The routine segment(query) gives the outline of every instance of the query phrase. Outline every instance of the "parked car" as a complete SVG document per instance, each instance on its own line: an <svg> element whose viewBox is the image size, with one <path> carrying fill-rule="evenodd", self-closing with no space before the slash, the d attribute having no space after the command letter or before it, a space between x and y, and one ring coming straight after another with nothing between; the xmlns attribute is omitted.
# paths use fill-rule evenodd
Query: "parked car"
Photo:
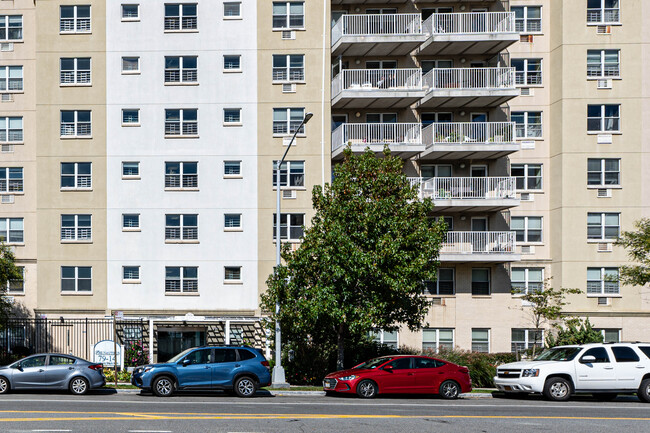
<svg viewBox="0 0 650 433"><path fill-rule="evenodd" d="M48 389L69 390L72 394L83 395L91 389L103 387L106 383L102 364L92 363L83 359L69 355L54 353L37 354L22 359L7 366L0 367L0 394L19 389Z"/></svg>
<svg viewBox="0 0 650 433"><path fill-rule="evenodd" d="M455 399L462 393L470 392L472 388L468 368L445 361L425 356L410 356L401 355L381 357L369 360L350 369L327 374L323 382L323 388L327 394L343 393L356 394L363 398L373 398L379 394L400 393L408 393L439 394L446 399Z"/></svg>
<svg viewBox="0 0 650 433"><path fill-rule="evenodd" d="M561 346L546 350L534 360L505 364L498 367L494 383L498 389L507 393L540 393L550 400L563 401L569 399L572 394L581 393L590 393L600 400L614 399L618 394L629 394L636 393L643 402L650 402L650 343L600 343L583 345Z"/></svg>
<svg viewBox="0 0 650 433"><path fill-rule="evenodd" d="M144 390L153 392L156 396L167 397L179 390L223 390L232 391L240 397L252 397L258 388L270 385L271 379L269 368L269 363L264 356L255 349L248 347L201 347L188 349L171 358L168 362L140 366L135 368L132 375L132 384Z"/></svg>

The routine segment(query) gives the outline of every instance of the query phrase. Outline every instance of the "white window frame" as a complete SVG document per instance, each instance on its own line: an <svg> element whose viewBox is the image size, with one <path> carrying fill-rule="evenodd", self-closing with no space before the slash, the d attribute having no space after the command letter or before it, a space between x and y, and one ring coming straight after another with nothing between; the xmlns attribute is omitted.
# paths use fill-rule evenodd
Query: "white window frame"
<svg viewBox="0 0 650 433"><path fill-rule="evenodd" d="M532 244L536 245L539 244L543 244L544 238L543 234L544 230L544 218L541 216L532 215L534 216L521 216L512 216L511 219L518 218L523 218L524 222L524 241L516 241L515 239L515 244L519 245L526 244ZM529 230L539 230L537 229L529 229L529 219L534 218L540 218L540 241L529 241ZM511 228L512 231L518 231L516 230ZM512 219L511 221L511 227L512 225Z"/></svg>
<svg viewBox="0 0 650 433"><path fill-rule="evenodd" d="M305 189L305 177L306 173L305 162L304 160L294 160L290 161L284 161L280 170L280 181L281 189L285 190L292 189ZM277 187L277 166L278 160L273 160L273 178L272 183L274 191ZM300 178L302 180L301 185L293 181Z"/></svg>
<svg viewBox="0 0 650 433"><path fill-rule="evenodd" d="M88 57L82 57L76 58L68 57L64 57L59 60L60 72L60 79L59 83L61 87L74 86L92 86L92 58ZM62 64L63 60L73 60L73 69L69 70L69 69L64 70ZM79 69L79 60L83 60L87 59L89 63L89 69ZM68 83L66 77L72 77L72 81Z"/></svg>
<svg viewBox="0 0 650 433"><path fill-rule="evenodd" d="M140 5L136 3L125 3L121 4L121 21L124 22L139 22L140 20ZM135 16L131 15L126 15L125 17L125 6L128 7L135 7L136 9L136 14Z"/></svg>
<svg viewBox="0 0 650 433"><path fill-rule="evenodd" d="M515 138L519 140L543 139L543 111L516 111L511 113L511 120L515 123ZM540 118L540 123L533 123L529 121L529 117L534 114L538 114L539 112ZM512 120L515 114L523 114L524 123L518 123ZM519 131L521 130L521 126L523 126L524 135L520 136Z"/></svg>
<svg viewBox="0 0 650 433"><path fill-rule="evenodd" d="M619 328L597 328L596 331L601 333L603 337L603 342L606 343L613 342L606 339L606 335L609 331L609 333L616 332L617 334L617 340L613 343L620 343L621 341L621 331L623 331Z"/></svg>
<svg viewBox="0 0 650 433"><path fill-rule="evenodd" d="M25 243L24 238L25 234L24 225L24 218L6 218L4 217L0 219L4 224L6 229L6 235L4 241L0 235L0 239L7 245L24 245ZM11 230L12 223L20 223L22 229L18 230ZM12 231L21 233L19 240L14 238L12 235ZM5 230L1 231L0 230L0 234L5 232Z"/></svg>
<svg viewBox="0 0 650 433"><path fill-rule="evenodd" d="M180 242L192 242L194 243L198 242L198 226L199 222L198 220L199 214L165 214L165 242L169 243ZM179 225L167 225L167 217L171 216L179 216ZM190 225L184 221L189 217L196 217L196 225ZM178 236L173 235L171 234L178 230Z"/></svg>
<svg viewBox="0 0 650 433"><path fill-rule="evenodd" d="M224 213L224 231L243 231L243 222L241 213ZM237 221L231 217L238 217L238 225L231 224ZM229 222L229 217L231 219Z"/></svg>
<svg viewBox="0 0 650 433"><path fill-rule="evenodd" d="M451 270L452 274L452 293L447 293L441 294L439 284L440 286L440 279L436 278L435 280L427 281L427 283L431 283L431 286L435 286L435 293L431 288L427 288L428 293L427 294L433 296L452 296L456 294L455 291L456 286L455 283L455 268L438 268L438 278L442 269L446 271ZM446 282L450 280L448 280L442 280Z"/></svg>
<svg viewBox="0 0 650 433"><path fill-rule="evenodd" d="M543 191L543 164L539 163L511 163L510 169L511 173L510 175L516 179L514 180L523 179L524 188L515 188L519 191ZM529 184L529 180L536 179L539 177L537 176L529 176L529 168L535 168L539 166L540 173L539 180L540 188L528 188ZM513 167L522 167L524 171L524 176L515 176L512 172Z"/></svg>
<svg viewBox="0 0 650 433"><path fill-rule="evenodd" d="M0 143L5 144L18 144L24 142L24 131L23 116L4 116L0 118L0 120L4 120L5 126L3 129L0 129ZM20 124L20 128L11 128L10 126L12 122L18 122L18 120Z"/></svg>
<svg viewBox="0 0 650 433"><path fill-rule="evenodd" d="M242 284L243 280L242 267L240 266L224 266L224 284ZM235 276L237 274L228 274L234 270L239 273L239 278L229 278L229 275Z"/></svg>
<svg viewBox="0 0 650 433"><path fill-rule="evenodd" d="M140 57L138 56L122 56L121 59L121 74L124 75L138 75L141 73L140 62ZM130 60L135 60L137 64L137 68L135 69L128 69L125 67L126 65L125 61L129 61Z"/></svg>
<svg viewBox="0 0 650 433"><path fill-rule="evenodd" d="M92 110L60 110L60 138L64 139L69 138L92 138ZM66 122L64 125L63 118L63 113L69 113L72 112L74 118L72 123ZM89 122L83 122L79 121L79 113L89 113ZM84 131L83 126L87 127L88 134L80 133ZM66 133L69 129L73 132L69 134ZM72 129L68 128L72 127Z"/></svg>
<svg viewBox="0 0 650 433"><path fill-rule="evenodd" d="M2 28L5 34L5 38L0 38L0 42L23 42L23 15L0 15L0 19L4 21L4 25ZM10 26L10 18L14 17L20 17L20 27L14 26L15 27ZM19 28L20 30L20 38L10 38L10 30L15 30Z"/></svg>
<svg viewBox="0 0 650 433"><path fill-rule="evenodd" d="M165 190L198 190L198 167L199 165L197 161L165 161ZM179 164L179 173L168 173L168 164ZM186 164L196 164L196 169L195 173L186 170Z"/></svg>
<svg viewBox="0 0 650 433"><path fill-rule="evenodd" d="M587 175L587 183L588 187L602 187L607 188L612 187L616 187L621 185L621 158L588 158ZM606 171L606 161L613 160L618 161L618 171ZM610 184L605 183L607 173L618 173L618 182ZM600 162L600 171L589 171L589 160L595 160ZM589 183L589 173L598 173L600 178L600 183Z"/></svg>
<svg viewBox="0 0 650 433"><path fill-rule="evenodd" d="M242 126L243 122L242 121L242 108L223 108L223 126ZM232 116L230 115L236 113L236 116Z"/></svg>
<svg viewBox="0 0 650 433"><path fill-rule="evenodd" d="M226 20L241 20L242 18L242 9L241 11L242 3L239 1L227 1L223 3L223 19ZM233 6L231 5L236 5L238 6L237 13L236 15L227 15L227 6Z"/></svg>
<svg viewBox="0 0 650 433"><path fill-rule="evenodd" d="M272 54L272 79L273 83L305 83L305 54ZM302 67L291 67L291 57L302 57ZM280 58L284 57L286 66L282 67L278 67L274 66L276 58Z"/></svg>
<svg viewBox="0 0 650 433"><path fill-rule="evenodd" d="M620 49L593 49L587 50L587 78L591 80L604 79L620 79L621 51ZM595 74L590 70L590 66L594 67L589 62L589 54L599 54L599 64L598 69ZM606 62L606 56L608 52L615 52L617 56L617 61L615 66Z"/></svg>
<svg viewBox="0 0 650 433"><path fill-rule="evenodd" d="M14 295L25 295L25 266L16 266L21 271L22 275L22 280L8 280L5 287L7 294Z"/></svg>
<svg viewBox="0 0 650 433"><path fill-rule="evenodd" d="M71 242L76 243L92 243L92 214L61 214L60 223L61 221L61 243L67 243ZM74 222L72 226L64 227L63 222L64 217L69 217L73 216ZM90 217L90 225L80 225L79 216Z"/></svg>
<svg viewBox="0 0 650 433"><path fill-rule="evenodd" d="M621 110L621 104L587 104L587 123L588 121L587 130L588 134L621 134L621 125L622 121ZM618 107L618 115L614 116L606 117L606 107ZM589 107L595 107L600 107L600 113L598 117L589 117ZM608 119L617 120L618 122L617 129L606 129L606 124ZM599 120L600 127L598 130L594 129L590 129L589 124L590 120Z"/></svg>
<svg viewBox="0 0 650 433"><path fill-rule="evenodd" d="M91 5L60 5L59 12L60 12L59 23L59 34L87 34L92 33L92 9ZM64 8L68 8L73 7L73 18L63 18L61 14ZM81 7L88 7L89 11L89 17L78 17L78 9ZM70 30L65 30L65 26L63 24L64 20L68 21L72 20L73 25Z"/></svg>
<svg viewBox="0 0 650 433"><path fill-rule="evenodd" d="M587 274L588 276L589 270L596 270L600 271L600 276L598 280L589 280L587 275L587 296L590 297L618 297L620 294L620 284L618 280L614 281L606 281L606 272L616 271L617 279L620 275L620 271L618 267L587 267ZM598 291L594 290L596 284L600 285ZM592 286L590 289L590 282Z"/></svg>
<svg viewBox="0 0 650 433"><path fill-rule="evenodd" d="M121 171L122 179L139 179L141 178L140 171L140 162L138 161L122 161L121 166ZM125 164L137 164L138 174L125 174Z"/></svg>
<svg viewBox="0 0 650 433"><path fill-rule="evenodd" d="M92 190L92 162L69 162L65 161L60 164L61 173L60 173L62 181L64 177L72 177L74 180L74 187L65 187L61 185L59 189L63 191L78 190L82 190L87 191ZM90 174L79 174L79 164L90 164ZM63 171L64 164L74 164L74 170L72 174L64 174Z"/></svg>
<svg viewBox="0 0 650 433"><path fill-rule="evenodd" d="M24 167L10 167L0 167L0 194L19 194L24 193ZM16 173L20 171L20 177L11 177L12 173Z"/></svg>
<svg viewBox="0 0 650 433"><path fill-rule="evenodd" d="M592 227L600 227L600 237L590 237L588 230L587 237L588 241L610 241L612 242L617 240L620 235L621 231L621 212L588 212L587 217L587 228ZM617 236L609 238L605 236L605 232L608 227L610 228L615 227L617 228ZM616 216L618 224L615 226L606 224L606 217ZM598 225L588 223L590 217L597 217L601 220Z"/></svg>
<svg viewBox="0 0 650 433"><path fill-rule="evenodd" d="M239 54L227 54L223 56L223 72L226 73L238 73L242 72L242 56ZM227 67L228 63L227 62L227 58L230 58L228 57L234 58L236 57L238 61L238 66L237 68Z"/></svg>
<svg viewBox="0 0 650 433"><path fill-rule="evenodd" d="M140 284L141 282L140 266L136 265L123 265L122 268L122 283L127 284ZM132 274L127 275L127 269L132 268L136 269L136 275L130 275Z"/></svg>
<svg viewBox="0 0 650 433"><path fill-rule="evenodd" d="M601 0L601 4L599 8L587 8L587 25L605 25L603 24L612 25L621 25L620 16L620 2L618 8L605 8L605 0ZM608 21L608 15L612 18Z"/></svg>
<svg viewBox="0 0 650 433"><path fill-rule="evenodd" d="M382 329L376 329L371 331L370 335L373 339L376 342L383 345L387 345L395 348L399 348L399 330L393 331L386 331ZM391 334L395 333L395 340L386 338L386 333Z"/></svg>
<svg viewBox="0 0 650 433"><path fill-rule="evenodd" d="M187 56L165 56L164 83L166 85L198 85L198 56ZM168 59L178 59L178 68L172 68L167 66ZM186 60L191 58L195 60L196 67L185 67Z"/></svg>
<svg viewBox="0 0 650 433"><path fill-rule="evenodd" d="M490 353L491 345L491 329L489 328L471 328L471 351L474 352ZM487 331L487 341L488 342L475 340L473 335L474 331ZM477 350L475 349L475 345L481 344L485 344L487 343L487 350Z"/></svg>
<svg viewBox="0 0 650 433"><path fill-rule="evenodd" d="M0 80L0 86L4 87L4 89L0 89L0 93L24 93L24 69L22 65L5 65L0 67L0 69L4 69L5 77L4 79ZM11 83L16 83L17 78L11 78L10 74L12 70L19 70L20 74L19 83L20 83L19 88L11 88L15 86Z"/></svg>
<svg viewBox="0 0 650 433"><path fill-rule="evenodd" d="M199 271L198 266L165 266L165 295L184 293L198 293ZM174 278L172 279L167 277L167 269L179 269L179 279ZM168 290L168 281L178 281L179 287L179 291L173 290ZM196 269L196 277L185 277L185 269Z"/></svg>
<svg viewBox="0 0 650 433"><path fill-rule="evenodd" d="M286 8L286 12L283 14L276 14L272 12L272 26L274 31L283 30L305 30L305 1L273 1L272 4L272 8L277 4L284 4ZM290 9L292 4L302 4L302 14L291 14ZM291 25L291 16L302 16L302 25ZM276 17L285 17L285 26L275 26L275 21Z"/></svg>
<svg viewBox="0 0 650 433"><path fill-rule="evenodd" d="M198 32L198 3L166 3L165 6L178 6L179 10L178 15L167 15L166 10L164 12L164 32ZM184 15L183 6L186 5L193 5L196 9L196 13L193 15ZM177 25L173 25L173 20L177 20Z"/></svg>
<svg viewBox="0 0 650 433"><path fill-rule="evenodd" d="M535 86L543 86L543 58L517 58L512 60L523 61L523 70L519 71L515 70L515 85L518 86L528 87ZM532 71L528 69L529 65L533 61L539 62L539 71ZM511 64L512 67L512 61Z"/></svg>
<svg viewBox="0 0 650 433"><path fill-rule="evenodd" d="M141 230L140 219L140 214L138 213L123 213L122 216L122 231L139 231ZM129 217L137 217L137 225L133 225L127 224L127 218L131 218Z"/></svg>
<svg viewBox="0 0 650 433"><path fill-rule="evenodd" d="M538 348L542 348L544 344L544 329L524 328L511 328L511 352L516 353L531 349L535 346ZM512 339L512 331L524 331L524 341L516 341ZM535 332L541 332L541 337L536 344L535 339L530 335ZM523 344L523 347L518 347L515 345L520 345Z"/></svg>
<svg viewBox="0 0 650 433"><path fill-rule="evenodd" d="M534 34L541 34L543 30L543 25L542 21L543 17L543 9L541 5L529 6L511 6L510 10L514 12L517 9L522 9L523 13L523 18L515 18L515 31L523 35ZM539 18L529 18L528 15L529 9L534 9L536 8L540 10ZM534 22L539 21L538 29L536 29L534 23ZM529 29L529 24L532 24L533 30Z"/></svg>
<svg viewBox="0 0 650 433"><path fill-rule="evenodd" d="M281 213L280 224L281 240L291 242L299 242L304 235L305 217L305 213ZM303 222L300 226L291 224L291 220L293 216L301 216ZM276 219L277 221L276 213L273 213L273 241L276 242ZM292 228L294 232L300 229L300 237L295 238L290 236L292 233ZM285 224L282 224L282 219L285 219ZM282 234L284 228L285 235Z"/></svg>
<svg viewBox="0 0 650 433"><path fill-rule="evenodd" d="M424 328L422 334L422 350L434 350L437 354L440 350L441 346L440 335L440 331L451 331L451 349L453 349L455 345L455 328ZM426 330L435 335L435 341L425 341L425 334ZM448 347L449 342L445 341L442 347L444 348Z"/></svg>
<svg viewBox="0 0 650 433"><path fill-rule="evenodd" d="M224 166L223 176L224 178L237 179L243 178L242 171L242 161L232 160L225 160L224 163L223 168ZM231 164L233 163L237 163L239 167L239 172L235 174L233 173L227 173L226 171L229 163Z"/></svg>
<svg viewBox="0 0 650 433"><path fill-rule="evenodd" d="M64 294L69 293L76 294L74 293L93 294L92 279L92 266L61 266L61 293ZM74 290L63 290L63 283L64 279L63 274L63 268L74 268ZM79 269L81 268L86 269L87 267L90 271L90 278L83 278L90 280L90 290L79 290L79 283L80 279L79 274ZM70 278L65 278L65 280L70 280Z"/></svg>
<svg viewBox="0 0 650 433"><path fill-rule="evenodd" d="M121 125L124 127L137 127L141 126L140 119L140 109L136 108L132 108L128 109L121 109ZM135 121L127 121L134 118L130 117L126 117L128 112L135 112L136 114Z"/></svg>
<svg viewBox="0 0 650 433"><path fill-rule="evenodd" d="M198 109L194 108L181 108L179 109L165 109L165 138L181 138L185 137L190 138L198 138ZM179 111L179 120L168 120L167 117L169 111ZM187 111L192 111L196 112L196 120L186 120L185 115ZM172 125L178 125L178 133L170 133L170 129L167 128ZM189 133L185 133L186 128L190 130Z"/></svg>
<svg viewBox="0 0 650 433"><path fill-rule="evenodd" d="M532 267L511 267L511 283L512 291L514 296L518 296L526 294L530 294L542 291L544 287L544 275L545 271L544 268ZM524 281L515 281L512 276L512 272L512 271L516 270L524 270ZM541 281L532 281L531 282L529 272L531 269L536 271L541 270ZM515 283L523 283L523 287L515 287ZM534 285L539 285L535 288Z"/></svg>
<svg viewBox="0 0 650 433"><path fill-rule="evenodd" d="M303 121L305 114L305 107L290 107L288 108L273 108L273 136L281 137L293 135L297 128ZM297 136L302 137L306 136L305 129L306 125L302 124ZM276 120L276 113L280 113L284 111L287 119L281 120ZM292 112L301 113L299 120L291 120L291 116Z"/></svg>

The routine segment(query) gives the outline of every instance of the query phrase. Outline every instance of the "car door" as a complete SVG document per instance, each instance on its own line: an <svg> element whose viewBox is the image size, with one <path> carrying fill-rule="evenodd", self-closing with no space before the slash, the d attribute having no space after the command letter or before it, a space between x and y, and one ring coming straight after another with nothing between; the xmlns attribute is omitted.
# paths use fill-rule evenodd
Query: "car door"
<svg viewBox="0 0 650 433"><path fill-rule="evenodd" d="M422 357L414 358L414 386L415 392L426 393L437 393L441 383L446 378L444 368L442 368L445 364L442 362L429 358Z"/></svg>
<svg viewBox="0 0 650 433"><path fill-rule="evenodd" d="M635 390L639 388L641 380L647 371L645 364L641 362L639 354L630 346L612 346L611 350L614 356L615 362L616 388L619 389Z"/></svg>
<svg viewBox="0 0 650 433"><path fill-rule="evenodd" d="M177 369L177 376L180 387L189 388L209 388L211 385L211 371L212 349L198 349L185 356L179 363Z"/></svg>
<svg viewBox="0 0 650 433"><path fill-rule="evenodd" d="M616 378L614 370L614 366L610 359L610 355L605 347L593 347L584 352L575 364L576 374L576 390L580 391L585 390L603 390L614 389L616 386ZM586 362L582 359L587 356L595 356L595 362Z"/></svg>
<svg viewBox="0 0 650 433"><path fill-rule="evenodd" d="M72 374L75 369L74 365L76 360L70 357L58 355L50 355L48 360L47 369L45 373L45 385L53 388L62 387L66 387L68 382L68 377Z"/></svg>
<svg viewBox="0 0 650 433"><path fill-rule="evenodd" d="M414 370L412 366L413 357L399 357L390 362L383 367L376 377L379 387L381 393L401 393L414 392L415 380ZM391 366L392 368L386 370L386 366Z"/></svg>
<svg viewBox="0 0 650 433"><path fill-rule="evenodd" d="M12 376L13 382L13 386L16 388L25 388L42 387L45 382L46 362L46 355L37 355L39 356L34 356L23 359L20 363L20 368L15 369Z"/></svg>
<svg viewBox="0 0 650 433"><path fill-rule="evenodd" d="M220 388L223 387L229 387L233 385L234 377L238 372L242 371L242 367L241 363L238 359L237 354L235 349L227 348L215 348L215 360L211 367L212 367L212 386Z"/></svg>

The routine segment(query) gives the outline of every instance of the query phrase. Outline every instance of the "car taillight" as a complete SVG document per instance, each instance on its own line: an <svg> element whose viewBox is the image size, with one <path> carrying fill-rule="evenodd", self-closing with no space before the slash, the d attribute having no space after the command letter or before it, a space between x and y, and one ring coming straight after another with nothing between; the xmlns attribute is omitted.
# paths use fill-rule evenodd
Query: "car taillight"
<svg viewBox="0 0 650 433"><path fill-rule="evenodd" d="M265 361L267 360L263 361L262 360L261 364L268 369L270 369L270 365L269 361Z"/></svg>
<svg viewBox="0 0 650 433"><path fill-rule="evenodd" d="M460 367L459 368L459 372L464 373L469 373L469 369L466 367L462 366Z"/></svg>
<svg viewBox="0 0 650 433"><path fill-rule="evenodd" d="M92 365L89 365L88 367L93 370L98 371L102 371L103 369L103 364L96 364Z"/></svg>

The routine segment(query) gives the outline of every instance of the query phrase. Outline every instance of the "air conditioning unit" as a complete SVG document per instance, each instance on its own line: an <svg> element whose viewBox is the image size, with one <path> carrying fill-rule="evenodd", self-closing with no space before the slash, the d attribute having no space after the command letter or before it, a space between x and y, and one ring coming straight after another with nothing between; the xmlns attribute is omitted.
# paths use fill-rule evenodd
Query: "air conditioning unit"
<svg viewBox="0 0 650 433"><path fill-rule="evenodd" d="M600 89L612 89L612 85L613 81L612 79L601 79L597 80L597 88Z"/></svg>
<svg viewBox="0 0 650 433"><path fill-rule="evenodd" d="M433 297L435 298L431 298L431 304L434 305L442 305L442 299L438 297Z"/></svg>
<svg viewBox="0 0 650 433"><path fill-rule="evenodd" d="M290 83L288 84L283 84L282 87L282 92L285 93L295 93L296 91L296 84L294 83Z"/></svg>
<svg viewBox="0 0 650 433"><path fill-rule="evenodd" d="M527 245L523 245L525 246L521 246L521 254L534 254L535 252L535 247L533 246Z"/></svg>
<svg viewBox="0 0 650 433"><path fill-rule="evenodd" d="M597 28L597 34L611 34L612 26L606 25L598 25Z"/></svg>
<svg viewBox="0 0 650 433"><path fill-rule="evenodd" d="M2 144L0 148L0 152L5 153L13 153L14 151L14 145L12 144Z"/></svg>
<svg viewBox="0 0 650 433"><path fill-rule="evenodd" d="M296 199L296 190L283 190L282 193L282 198L285 199Z"/></svg>
<svg viewBox="0 0 650 433"><path fill-rule="evenodd" d="M13 52L14 50L14 44L10 42L8 43L0 43L0 51L5 52Z"/></svg>
<svg viewBox="0 0 650 433"><path fill-rule="evenodd" d="M523 201L534 201L534 194L528 193L520 193L520 200Z"/></svg>
<svg viewBox="0 0 650 433"><path fill-rule="evenodd" d="M13 102L14 100L13 94L9 93L2 93L1 96L0 101L3 102Z"/></svg>
<svg viewBox="0 0 650 433"><path fill-rule="evenodd" d="M520 96L534 96L534 92L532 88L521 88L520 91Z"/></svg>
<svg viewBox="0 0 650 433"><path fill-rule="evenodd" d="M597 191L597 197L600 198L608 198L612 197L612 190L610 189L603 189L599 188Z"/></svg>
<svg viewBox="0 0 650 433"><path fill-rule="evenodd" d="M282 31L282 39L285 40L295 40L296 38L296 32L294 31Z"/></svg>
<svg viewBox="0 0 650 433"><path fill-rule="evenodd" d="M612 252L612 243L598 243L597 250L599 252Z"/></svg>
<svg viewBox="0 0 650 433"><path fill-rule="evenodd" d="M601 306L605 306L610 305L610 298L606 297L598 297L598 300L597 305Z"/></svg>
<svg viewBox="0 0 650 433"><path fill-rule="evenodd" d="M533 41L533 35L520 35L520 42L527 43L532 43Z"/></svg>
<svg viewBox="0 0 650 433"><path fill-rule="evenodd" d="M522 150L523 149L535 149L535 141L531 140L525 140L527 141L522 141L520 142Z"/></svg>
<svg viewBox="0 0 650 433"><path fill-rule="evenodd" d="M2 195L0 201L3 204L10 204L14 203L14 195Z"/></svg>

